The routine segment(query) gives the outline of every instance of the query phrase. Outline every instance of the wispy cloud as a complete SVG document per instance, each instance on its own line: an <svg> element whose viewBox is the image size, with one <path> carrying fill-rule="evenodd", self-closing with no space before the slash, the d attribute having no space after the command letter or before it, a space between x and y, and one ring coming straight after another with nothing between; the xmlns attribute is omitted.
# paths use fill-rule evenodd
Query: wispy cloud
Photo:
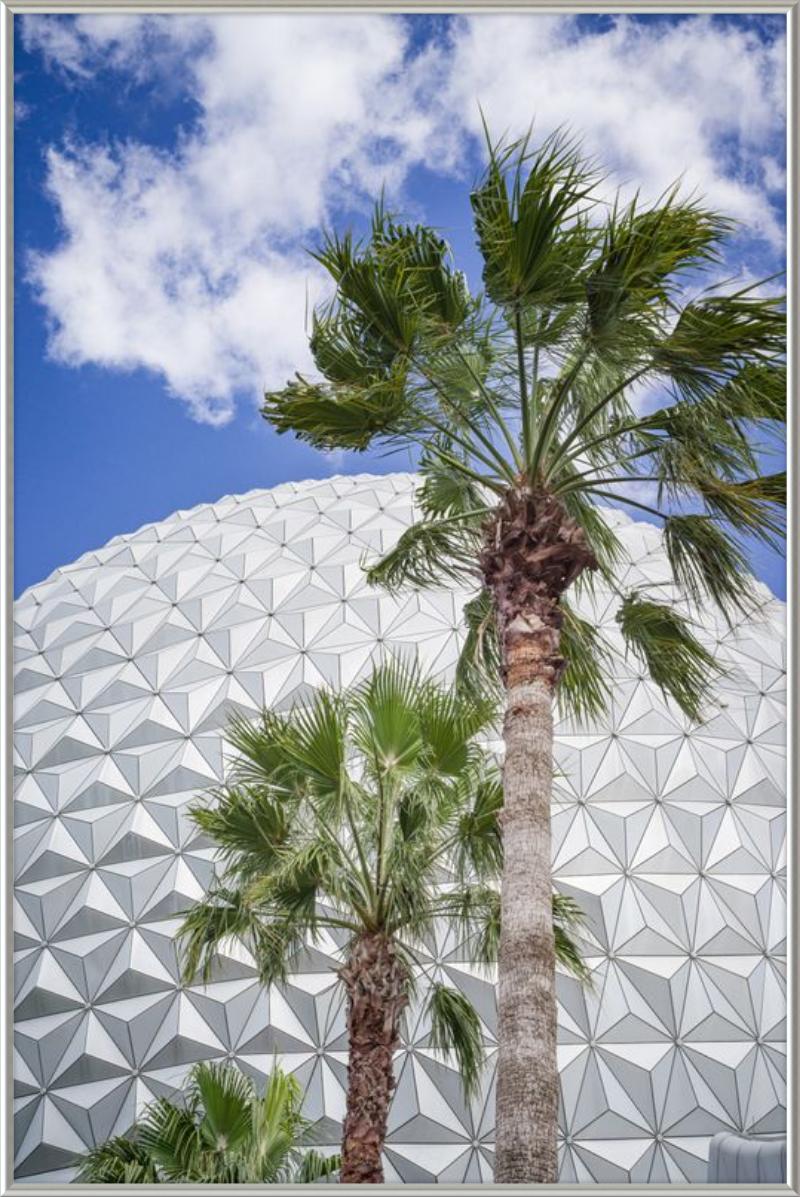
<svg viewBox="0 0 800 1197"><path fill-rule="evenodd" d="M652 198L681 173L714 204L736 216L774 252L783 233L769 197L782 190L784 109L784 43L763 44L752 31L704 19L643 25L620 19L606 29L587 32L570 17L488 15L455 19L437 38L412 48L409 19L389 16L236 15L194 16L174 14L160 17L25 18L25 43L79 87L100 87L110 71L122 82L179 75L200 116L169 152L137 141L104 144L74 140L50 147L47 162L48 191L60 216L61 239L53 251L32 257L29 278L52 321L50 352L63 363L154 370L197 419L219 423L231 418L237 396L277 384L308 363L304 319L308 297L319 296L324 281L302 249L313 231L343 207L359 206L383 187L400 198L412 168L422 163L440 174L472 171L480 136L479 104L494 130L523 130L535 114L542 134L565 122L584 134L587 149L606 163L615 181L635 180Z"/></svg>

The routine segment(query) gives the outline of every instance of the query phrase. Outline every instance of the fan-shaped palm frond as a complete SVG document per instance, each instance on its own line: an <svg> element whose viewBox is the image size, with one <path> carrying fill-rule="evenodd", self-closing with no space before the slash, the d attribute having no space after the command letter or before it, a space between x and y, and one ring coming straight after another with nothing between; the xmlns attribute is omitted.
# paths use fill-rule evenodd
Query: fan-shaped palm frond
<svg viewBox="0 0 800 1197"><path fill-rule="evenodd" d="M431 1022L430 1041L432 1047L455 1059L465 1096L469 1100L478 1090L483 1069L484 1057L483 1038L480 1020L474 1007L464 994L439 982L435 982L429 986L425 1007Z"/></svg>
<svg viewBox="0 0 800 1197"><path fill-rule="evenodd" d="M302 1113L302 1092L296 1079L275 1066L261 1093L254 1081L232 1066L205 1061L192 1067L177 1103L162 1096L146 1107L130 1137L118 1137L87 1152L78 1162L77 1179L85 1183L106 1184L131 1183L240 1184L291 1182L299 1183L333 1175L341 1165L337 1156L323 1157L305 1146L312 1127Z"/></svg>
<svg viewBox="0 0 800 1197"><path fill-rule="evenodd" d="M78 1159L75 1180L81 1184L156 1184L159 1178L156 1164L146 1149L134 1140L123 1136L118 1136L94 1148Z"/></svg>
<svg viewBox="0 0 800 1197"><path fill-rule="evenodd" d="M625 599L618 614L618 621L625 640L646 667L650 676L666 695L670 696L691 718L698 719L718 667L713 655L695 636L688 620L669 604L656 602L633 591Z"/></svg>
<svg viewBox="0 0 800 1197"><path fill-rule="evenodd" d="M562 601L561 608L564 618L561 630L560 645L565 665L559 688L559 702L580 724L601 718L606 713L610 696L609 680L612 652L593 623L577 614L570 603Z"/></svg>
<svg viewBox="0 0 800 1197"><path fill-rule="evenodd" d="M707 515L670 515L664 522L664 544L677 585L698 609L709 597L727 617L745 612L752 603L747 582L747 563L743 552L724 532L717 522Z"/></svg>

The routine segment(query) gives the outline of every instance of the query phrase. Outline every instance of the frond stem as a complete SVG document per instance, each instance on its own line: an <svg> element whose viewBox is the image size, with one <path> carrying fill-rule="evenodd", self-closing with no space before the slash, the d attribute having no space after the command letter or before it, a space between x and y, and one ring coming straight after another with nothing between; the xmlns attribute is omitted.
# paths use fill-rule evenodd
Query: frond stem
<svg viewBox="0 0 800 1197"><path fill-rule="evenodd" d="M580 352L576 361L573 366L567 373L549 403L539 430L531 464L531 485L533 483L557 428L557 422L563 405L571 387L581 370L590 351L586 348Z"/></svg>
<svg viewBox="0 0 800 1197"><path fill-rule="evenodd" d="M527 379L522 331L522 316L518 299L515 306L514 324L522 424L523 454L526 468L531 468L531 450ZM528 483L532 483L531 477Z"/></svg>
<svg viewBox="0 0 800 1197"><path fill-rule="evenodd" d="M562 495L576 491L591 490L594 484L599 483L605 486L610 485L620 485L630 482L659 482L658 477L653 475L630 475L615 477L590 476L582 475L576 479L572 479L561 487L553 488L553 494Z"/></svg>
<svg viewBox="0 0 800 1197"><path fill-rule="evenodd" d="M578 423L568 435L557 451L551 464L551 472L560 462L583 429L589 425L603 409L627 387L631 385L646 373L651 367L652 363L649 363L625 379L602 398Z"/></svg>
<svg viewBox="0 0 800 1197"><path fill-rule="evenodd" d="M669 514L622 495L618 495L599 489L589 487L586 492L610 499L614 502L619 502L638 509L655 516L660 519L667 519Z"/></svg>
<svg viewBox="0 0 800 1197"><path fill-rule="evenodd" d="M456 346L456 352L481 392L485 402L505 439L517 468L521 471L523 467L523 460L520 454L518 446L508 426L488 389L480 378L475 372L463 352L460 346Z"/></svg>
<svg viewBox="0 0 800 1197"><path fill-rule="evenodd" d="M477 449L475 445L456 436L452 429L439 423L434 417L426 413L427 418L432 426L450 438L455 440L490 468L497 469L513 484L516 480L505 458L489 438L482 433L475 423L471 423L467 420L470 430L491 454L495 461ZM418 361L413 355L409 355L409 360L434 389L446 406L450 408L461 421L465 419L464 414L446 393L436 380Z"/></svg>

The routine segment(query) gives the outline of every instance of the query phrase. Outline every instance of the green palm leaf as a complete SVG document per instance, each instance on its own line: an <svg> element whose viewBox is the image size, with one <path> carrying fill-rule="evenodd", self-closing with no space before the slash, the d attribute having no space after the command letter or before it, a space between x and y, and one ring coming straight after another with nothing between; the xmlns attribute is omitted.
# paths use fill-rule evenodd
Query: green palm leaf
<svg viewBox="0 0 800 1197"><path fill-rule="evenodd" d="M610 697L609 677L611 665L611 652L595 625L588 620L578 616L570 604L565 601L560 604L564 619L561 631L560 645L566 667L559 683L558 700L563 709L579 723L586 724L599 719L606 713Z"/></svg>
<svg viewBox="0 0 800 1197"><path fill-rule="evenodd" d="M251 1129L251 1107L255 1096L252 1083L249 1078L237 1070L212 1063L202 1063L193 1070L190 1091L196 1094L196 1102L202 1109L202 1118L199 1124L199 1132L209 1150L218 1152L237 1151Z"/></svg>
<svg viewBox="0 0 800 1197"><path fill-rule="evenodd" d="M587 308L590 336L594 347L613 358L623 355L634 361L636 352L646 352L657 335L665 308L673 300L684 274L703 265L719 261L720 243L731 227L730 222L695 201L681 199L677 187L666 193L652 208L644 208L638 196L625 207L616 206L610 214L603 231L604 243L600 256L587 282Z"/></svg>
<svg viewBox="0 0 800 1197"><path fill-rule="evenodd" d="M720 671L713 655L693 634L689 621L670 605L658 603L635 592L626 597L617 616L624 639L647 668L651 677L664 693L672 698L689 718L698 720L709 694L713 677Z"/></svg>
<svg viewBox="0 0 800 1197"><path fill-rule="evenodd" d="M474 558L477 535L462 521L449 519L422 521L404 530L394 547L377 562L367 568L367 579L370 584L394 591L410 585L423 588L431 585L434 579L446 578L459 583L475 576Z"/></svg>
<svg viewBox="0 0 800 1197"><path fill-rule="evenodd" d="M587 987L591 988L592 982L591 973L573 936L579 931L583 923L583 913L577 902L569 896L554 891L553 898L553 916L556 959L563 969Z"/></svg>
<svg viewBox="0 0 800 1197"><path fill-rule="evenodd" d="M120 1136L94 1148L78 1158L75 1181L80 1184L152 1184L158 1181L157 1169L154 1161L147 1150L131 1139Z"/></svg>
<svg viewBox="0 0 800 1197"><path fill-rule="evenodd" d="M300 1166L294 1178L294 1184L307 1184L335 1177L341 1166L341 1157L337 1153L326 1157L313 1150L309 1150L303 1153Z"/></svg>
<svg viewBox="0 0 800 1197"><path fill-rule="evenodd" d="M581 275L597 237L581 217L581 204L591 193L597 177L586 163L577 144L561 130L547 138L537 150L530 150L529 138L496 147L489 144L489 167L470 197L480 249L484 263L483 280L489 298L500 307L508 308L520 302L549 309L573 302L581 294ZM510 190L507 181L507 166L515 163Z"/></svg>
<svg viewBox="0 0 800 1197"><path fill-rule="evenodd" d="M502 837L498 817L503 805L502 782L497 768L485 769L468 784L471 801L457 822L454 834L453 854L458 875L486 879L499 877L502 865Z"/></svg>
<svg viewBox="0 0 800 1197"><path fill-rule="evenodd" d="M274 1066L261 1095L251 1079L230 1065L204 1062L195 1065L189 1073L183 1090L174 1101L161 1097L147 1107L129 1139L121 1136L93 1149L78 1159L78 1179L82 1182L108 1185L145 1183L224 1184L301 1183L334 1175L341 1163L336 1155L325 1159L306 1146L312 1129L302 1112L302 1092L296 1079Z"/></svg>
<svg viewBox="0 0 800 1197"><path fill-rule="evenodd" d="M781 298L763 298L743 293L731 296L718 295L702 298L684 307L673 329L660 345L655 358L656 367L671 378L681 393L690 400L701 399L729 380L739 378L742 370L749 364L770 364L785 350L785 314Z"/></svg>
<svg viewBox="0 0 800 1197"><path fill-rule="evenodd" d="M195 1109L177 1106L164 1097L158 1097L146 1110L138 1129L138 1139L142 1147L150 1156L166 1181L178 1181L184 1178L198 1179L210 1164L205 1157L205 1146L197 1124Z"/></svg>
<svg viewBox="0 0 800 1197"><path fill-rule="evenodd" d="M500 659L493 599L489 590L484 587L475 598L465 604L462 616L467 631L456 668L456 689L467 696L487 694L499 702L501 689L500 678Z"/></svg>
<svg viewBox="0 0 800 1197"><path fill-rule="evenodd" d="M480 1020L474 1007L465 994L435 981L430 987L426 999L426 1009L431 1021L430 1046L454 1058L457 1064L465 1097L468 1101L478 1092L484 1061L484 1052Z"/></svg>
<svg viewBox="0 0 800 1197"><path fill-rule="evenodd" d="M664 520L664 544L675 579L681 589L699 609L710 597L728 618L746 611L753 605L747 581L747 562L744 554L711 517L702 515L674 515Z"/></svg>

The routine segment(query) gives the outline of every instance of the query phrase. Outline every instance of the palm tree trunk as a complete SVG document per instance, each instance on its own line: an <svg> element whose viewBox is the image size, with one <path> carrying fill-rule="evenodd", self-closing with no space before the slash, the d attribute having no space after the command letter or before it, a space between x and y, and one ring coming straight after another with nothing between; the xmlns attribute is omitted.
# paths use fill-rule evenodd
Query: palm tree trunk
<svg viewBox="0 0 800 1197"><path fill-rule="evenodd" d="M506 696L503 780L504 802L501 818L504 848L498 975L498 1033L495 1180L499 1183L554 1183L558 1177L557 1142L558 1117L557 1020L552 902L550 813L552 780L554 692L564 664L560 654L560 597L583 570L597 567L579 526L569 518L559 502L542 491L522 488L510 492L484 527L484 544L480 562L485 583L493 595Z"/></svg>
<svg viewBox="0 0 800 1197"><path fill-rule="evenodd" d="M553 740L552 681L526 657L524 645L509 651L504 732L505 743L503 829L504 857L498 973L498 1045L495 1180L499 1183L554 1183L557 1179L558 1080L556 1050L555 954L552 917L551 849L550 820Z"/></svg>
<svg viewBox="0 0 800 1197"><path fill-rule="evenodd" d="M382 1183L384 1178L381 1155L386 1134L388 1113L395 1082L393 1071L393 1055L399 1045L401 1015L408 1002L408 973L391 943L379 934L364 935L356 942L339 974L346 987L349 1052L347 1108L343 1134L341 1183Z"/></svg>

